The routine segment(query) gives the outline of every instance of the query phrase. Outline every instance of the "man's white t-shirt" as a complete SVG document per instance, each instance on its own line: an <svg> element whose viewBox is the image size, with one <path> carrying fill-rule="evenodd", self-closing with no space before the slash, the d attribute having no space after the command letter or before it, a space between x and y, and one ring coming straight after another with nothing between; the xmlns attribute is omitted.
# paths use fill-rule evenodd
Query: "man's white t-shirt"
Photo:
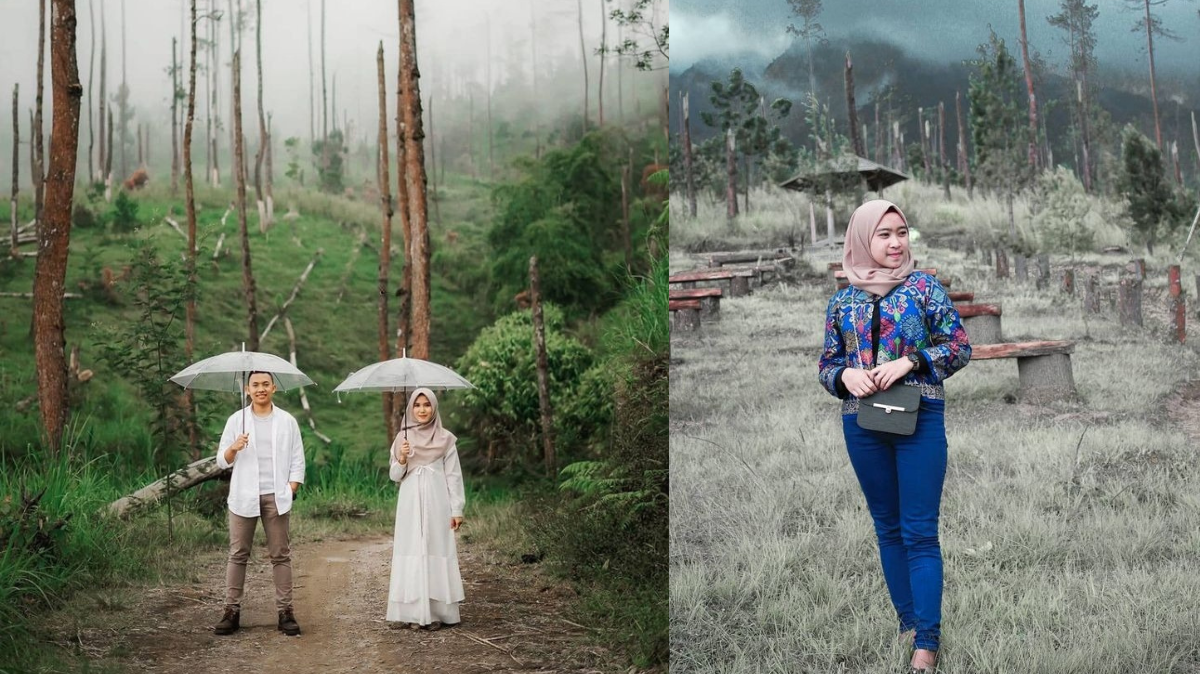
<svg viewBox="0 0 1200 674"><path fill-rule="evenodd" d="M258 462L259 494L273 494L275 490L273 440L273 427L274 407L271 412L264 417L253 414L256 431L256 447Z"/></svg>

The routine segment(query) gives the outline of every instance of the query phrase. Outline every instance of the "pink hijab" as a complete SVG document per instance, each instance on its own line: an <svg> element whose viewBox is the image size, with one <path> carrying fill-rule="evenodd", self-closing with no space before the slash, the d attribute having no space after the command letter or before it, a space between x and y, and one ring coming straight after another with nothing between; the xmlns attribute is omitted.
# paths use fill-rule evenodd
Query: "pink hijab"
<svg viewBox="0 0 1200 674"><path fill-rule="evenodd" d="M437 398L433 391L427 388L418 388L410 395L401 424L401 430L397 434L391 449L392 457L396 457L405 438L405 429L407 429L407 440L410 445L410 463L414 465L425 465L442 458L448 448L454 444L457 437L442 427ZM416 420L414 409L416 398L421 395L426 396L431 405L433 414L431 420L424 424L419 424Z"/></svg>
<svg viewBox="0 0 1200 674"><path fill-rule="evenodd" d="M884 296L895 287L905 281L914 268L910 250L899 269L882 268L872 257L870 251L870 242L883 217L890 211L896 212L907 223L905 216L896 205L888 201L879 199L868 201L856 209L852 215L845 237L843 260L843 268L851 285L878 296Z"/></svg>

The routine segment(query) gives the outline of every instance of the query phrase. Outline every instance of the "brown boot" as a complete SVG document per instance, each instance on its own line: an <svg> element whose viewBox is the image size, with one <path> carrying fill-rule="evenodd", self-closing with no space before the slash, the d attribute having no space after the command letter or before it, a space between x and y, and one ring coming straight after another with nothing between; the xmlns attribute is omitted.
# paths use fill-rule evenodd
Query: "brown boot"
<svg viewBox="0 0 1200 674"><path fill-rule="evenodd" d="M279 618L278 629L288 636L295 636L301 633L300 627L296 621L294 615L292 608L279 611Z"/></svg>
<svg viewBox="0 0 1200 674"><path fill-rule="evenodd" d="M240 625L240 610L236 607L226 607L222 619L214 628L214 633L218 635L230 635L239 629Z"/></svg>

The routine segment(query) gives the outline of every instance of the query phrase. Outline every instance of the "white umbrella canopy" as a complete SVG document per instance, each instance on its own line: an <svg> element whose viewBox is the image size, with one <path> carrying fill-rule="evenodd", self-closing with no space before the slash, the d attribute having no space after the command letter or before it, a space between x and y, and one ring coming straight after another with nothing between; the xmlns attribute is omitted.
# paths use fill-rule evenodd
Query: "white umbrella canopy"
<svg viewBox="0 0 1200 674"><path fill-rule="evenodd" d="M221 354L196 362L171 377L170 381L188 389L214 390L243 393L246 378L250 372L261 371L271 373L278 389L285 390L315 384L312 380L287 360L271 354L249 351L235 351Z"/></svg>
<svg viewBox="0 0 1200 674"><path fill-rule="evenodd" d="M351 374L335 388L335 392L397 392L423 387L435 390L462 389L475 388L470 382L447 367L421 359L402 357L369 365Z"/></svg>

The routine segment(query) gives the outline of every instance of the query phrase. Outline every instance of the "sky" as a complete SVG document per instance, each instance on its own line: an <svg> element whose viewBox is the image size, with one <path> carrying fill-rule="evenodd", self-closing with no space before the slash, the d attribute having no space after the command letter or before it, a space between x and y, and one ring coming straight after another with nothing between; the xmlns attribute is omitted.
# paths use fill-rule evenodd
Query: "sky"
<svg viewBox="0 0 1200 674"><path fill-rule="evenodd" d="M577 0L416 0L417 37L422 93L463 84L467 80L484 82L488 61L489 23L494 84L502 87L510 69L518 69L528 78L531 24L536 28L538 60L547 72L552 61L577 63L580 53ZM169 125L171 40L182 32L183 0L76 0L78 23L77 54L81 80L86 89L92 44L90 11L95 14L95 40L98 44L101 7L107 23L110 92L121 79L121 7L128 21L127 70L132 102L141 115ZM398 32L397 0L329 0L326 4L327 75L329 88L336 73L338 110L373 125L376 119L376 50L383 39L390 100L394 98ZM265 106L274 113L275 135L309 134L309 14L313 17L313 48L319 97L320 0L262 0L264 89ZM9 114L13 84L20 83L21 115L32 105L36 71L38 8L37 0L0 0L0 110L5 128L10 128ZM243 37L243 112L254 125L256 76L253 57L254 37L251 27ZM583 1L584 37L590 55L598 45L602 12L618 5L601 0ZM221 60L229 63L229 20L219 23ZM229 105L229 81L222 81L218 105ZM45 100L49 101L49 60L47 47ZM224 12L230 0L215 0L216 8ZM197 0L200 14L214 0ZM254 0L241 0L243 7L253 13ZM203 98L202 79L198 80L198 97ZM98 96L98 74L92 94ZM99 48L94 68L99 68Z"/></svg>
<svg viewBox="0 0 1200 674"><path fill-rule="evenodd" d="M975 58L975 47L987 39L989 23L1011 45L1016 45L1019 34L1018 3L1014 0L825 0L819 20L830 39L875 38L890 41L917 55L939 62ZM682 72L701 59L753 54L769 60L783 52L794 39L784 30L793 20L787 0L675 0L671 9L671 28L674 50L671 71ZM1145 71L1147 67L1145 32L1135 33L1130 30L1139 17L1126 0L1090 0L1101 9L1096 23L1097 55L1102 65ZM1200 52L1200 17L1196 0L1169 0L1165 6L1153 8L1167 28L1188 38L1181 42L1155 40L1155 67L1164 75L1180 74L1193 77ZM1026 0L1026 21L1031 50L1038 50L1053 64L1064 64L1069 52L1058 30L1049 25L1045 17L1059 12L1059 0Z"/></svg>

